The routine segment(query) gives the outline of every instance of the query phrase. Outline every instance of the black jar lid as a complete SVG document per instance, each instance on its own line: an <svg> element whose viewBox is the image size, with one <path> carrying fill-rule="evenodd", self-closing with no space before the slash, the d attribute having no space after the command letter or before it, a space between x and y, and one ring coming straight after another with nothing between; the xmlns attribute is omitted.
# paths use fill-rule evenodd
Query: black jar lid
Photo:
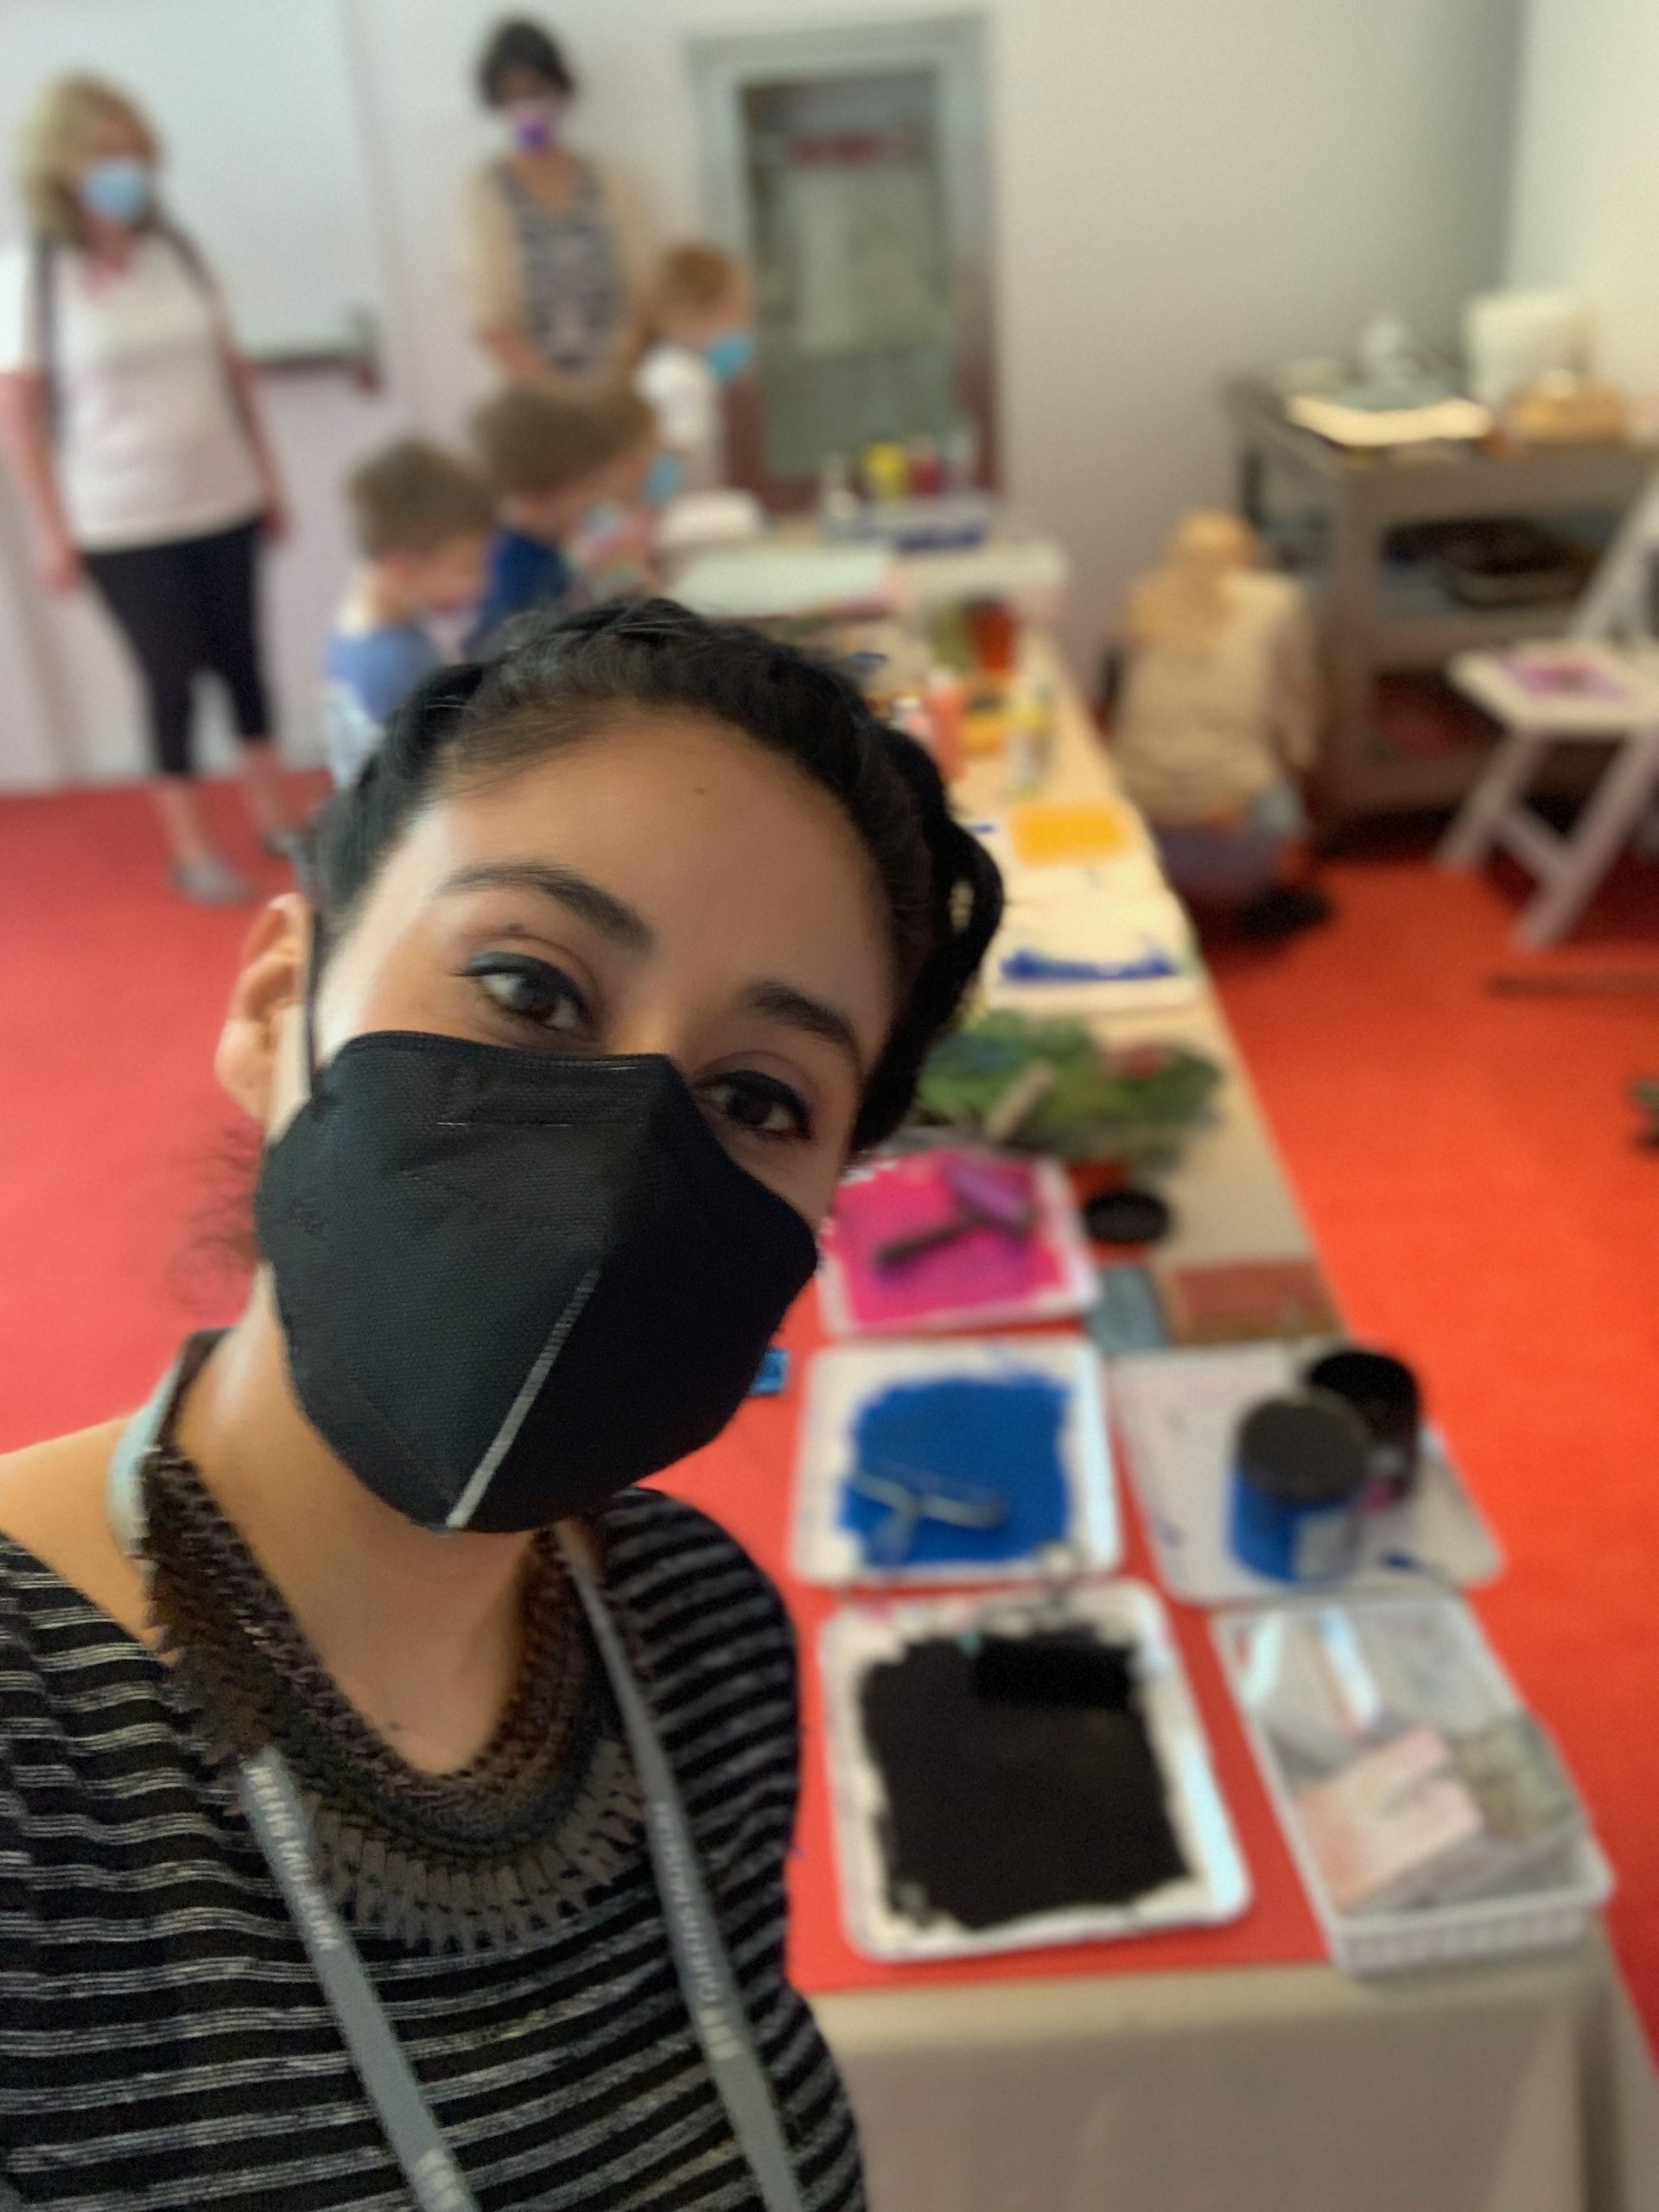
<svg viewBox="0 0 1659 2212"><path fill-rule="evenodd" d="M1325 1353L1309 1364L1303 1379L1308 1388L1338 1395L1372 1422L1395 1421L1415 1422L1421 1412L1421 1390L1414 1371L1396 1356L1362 1345L1344 1344Z"/></svg>
<svg viewBox="0 0 1659 2212"><path fill-rule="evenodd" d="M1167 1202L1156 1193L1138 1186L1121 1186L1097 1193L1084 1207L1084 1223L1093 1241L1113 1246L1135 1246L1155 1243L1169 1234L1173 1223L1172 1211Z"/></svg>
<svg viewBox="0 0 1659 2212"><path fill-rule="evenodd" d="M1238 1429L1236 1453L1239 1473L1259 1492L1288 1506L1315 1507L1340 1504L1357 1497L1367 1487L1370 1440L1363 1422L1345 1402L1331 1393L1309 1389L1300 1394L1262 1401L1245 1414Z"/></svg>

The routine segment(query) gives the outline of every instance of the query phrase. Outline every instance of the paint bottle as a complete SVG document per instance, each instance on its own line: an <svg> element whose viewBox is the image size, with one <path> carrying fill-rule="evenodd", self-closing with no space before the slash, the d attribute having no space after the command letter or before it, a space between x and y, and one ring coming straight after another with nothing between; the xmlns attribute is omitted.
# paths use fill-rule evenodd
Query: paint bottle
<svg viewBox="0 0 1659 2212"><path fill-rule="evenodd" d="M1352 1408L1332 1393L1309 1390L1297 1395L1266 1400L1249 1409L1238 1427L1235 1446L1230 1515L1230 1539L1236 1555L1254 1570L1283 1582L1327 1582L1351 1571L1357 1562L1364 1497L1370 1474L1370 1437Z"/></svg>
<svg viewBox="0 0 1659 2212"><path fill-rule="evenodd" d="M930 748L942 776L949 782L960 775L966 762L962 727L967 690L960 677L941 671L930 677L924 699L930 726Z"/></svg>
<svg viewBox="0 0 1659 2212"><path fill-rule="evenodd" d="M915 435L909 440L907 450L908 492L912 498L935 497L942 493L945 486L944 462L937 442L927 435Z"/></svg>
<svg viewBox="0 0 1659 2212"><path fill-rule="evenodd" d="M841 542L856 536L861 521L862 505L853 486L851 467L844 454L826 455L820 464L817 512L820 534L829 542Z"/></svg>
<svg viewBox="0 0 1659 2212"><path fill-rule="evenodd" d="M896 501L904 499L909 492L909 463L906 447L896 440L885 439L874 441L865 447L861 456L861 474L867 496L878 503Z"/></svg>

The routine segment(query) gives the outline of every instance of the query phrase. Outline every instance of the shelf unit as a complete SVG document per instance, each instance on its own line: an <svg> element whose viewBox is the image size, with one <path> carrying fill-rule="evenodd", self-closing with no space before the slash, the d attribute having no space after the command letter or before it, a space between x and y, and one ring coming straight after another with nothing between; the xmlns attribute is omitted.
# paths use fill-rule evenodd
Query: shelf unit
<svg viewBox="0 0 1659 2212"><path fill-rule="evenodd" d="M1573 602L1487 611L1465 607L1435 592L1425 571L1402 583L1385 556L1389 534L1411 524L1526 516L1605 514L1610 534L1659 461L1651 451L1626 444L1525 448L1506 454L1473 447L1378 454L1350 453L1285 422L1280 396L1261 378L1238 378L1224 387L1224 402L1236 440L1241 510L1270 535L1270 488L1287 480L1324 529L1325 556L1306 577L1319 619L1329 699L1316 798L1322 827L1330 830L1365 814L1455 806L1484 764L1485 747L1473 744L1430 756L1391 748L1375 727L1374 690L1380 673L1439 670L1457 653L1560 632L1572 619Z"/></svg>

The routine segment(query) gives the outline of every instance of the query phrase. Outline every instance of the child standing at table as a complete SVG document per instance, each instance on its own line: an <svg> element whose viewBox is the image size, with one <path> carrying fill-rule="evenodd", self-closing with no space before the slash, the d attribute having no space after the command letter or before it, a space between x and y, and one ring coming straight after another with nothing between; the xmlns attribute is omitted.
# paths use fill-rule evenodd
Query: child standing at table
<svg viewBox="0 0 1659 2212"><path fill-rule="evenodd" d="M1173 889L1195 906L1229 908L1240 932L1260 939L1282 937L1328 918L1331 905L1308 881L1307 823L1295 773L1312 766L1319 727L1319 696L1305 596L1294 580L1260 569L1260 543L1249 524L1230 513L1203 511L1187 515L1172 535L1165 565L1141 580L1130 596L1121 688L1112 718L1112 740L1122 785L1147 818Z"/></svg>
<svg viewBox="0 0 1659 2212"><path fill-rule="evenodd" d="M658 485L665 495L717 488L725 482L726 465L721 391L751 368L755 352L749 281L741 264L714 246L688 242L665 250L657 266L645 307L642 354L634 373L634 389L652 407L664 456L658 464Z"/></svg>
<svg viewBox="0 0 1659 2212"><path fill-rule="evenodd" d="M360 563L338 615L325 656L324 717L329 765L338 788L351 785L378 744L385 724L404 699L443 658L427 625L432 617L463 612L476 604L482 591L493 512L487 488L461 461L426 441L405 438L372 456L353 473L346 487Z"/></svg>
<svg viewBox="0 0 1659 2212"><path fill-rule="evenodd" d="M650 589L652 522L640 500L657 448L652 410L632 391L620 389L565 396L528 386L508 386L479 408L472 421L473 437L486 480L496 499L497 527L490 550L488 583L467 649L475 652L508 619L535 607L577 607Z"/></svg>

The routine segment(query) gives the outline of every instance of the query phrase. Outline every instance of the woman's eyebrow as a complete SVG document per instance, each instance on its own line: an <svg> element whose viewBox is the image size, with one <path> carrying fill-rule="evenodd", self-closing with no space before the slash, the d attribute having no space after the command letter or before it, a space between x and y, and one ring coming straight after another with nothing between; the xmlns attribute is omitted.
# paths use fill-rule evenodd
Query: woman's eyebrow
<svg viewBox="0 0 1659 2212"><path fill-rule="evenodd" d="M553 899L587 921L623 949L636 953L650 952L656 945L655 931L634 907L572 869L542 861L477 863L453 873L439 886L438 897L457 895L481 887L528 890Z"/></svg>
<svg viewBox="0 0 1659 2212"><path fill-rule="evenodd" d="M764 980L752 985L742 994L745 1008L826 1040L840 1048L850 1060L861 1083L867 1072L855 1031L849 1018L836 1007L781 981Z"/></svg>

